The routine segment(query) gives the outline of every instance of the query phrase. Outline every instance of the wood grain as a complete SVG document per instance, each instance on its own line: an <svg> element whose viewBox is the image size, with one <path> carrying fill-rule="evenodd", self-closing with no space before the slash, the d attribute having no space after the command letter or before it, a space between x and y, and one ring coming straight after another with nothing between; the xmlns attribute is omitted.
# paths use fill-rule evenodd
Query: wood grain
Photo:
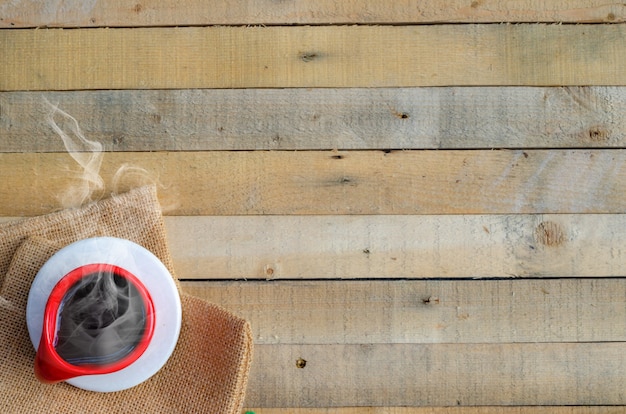
<svg viewBox="0 0 626 414"><path fill-rule="evenodd" d="M522 25L349 26L133 28L74 30L49 29L0 31L0 55L5 56L0 66L0 90L138 89L293 87L392 87L474 85L478 86L626 85L626 48L622 47L626 32L625 25Z"/></svg>
<svg viewBox="0 0 626 414"><path fill-rule="evenodd" d="M626 408L626 296L623 253L626 200L625 142L626 30L626 17L626 4L595 0L519 1L475 0L416 0L278 1L274 0L190 1L87 0L15 0L0 3L0 30L0 43L0 92L0 106L0 216L30 216L74 206L145 183L157 183L166 215L168 240L183 289L249 319L257 347L245 404L256 414L618 414ZM88 138L103 143L105 153L69 153L45 120L50 111L43 98L76 116ZM476 24L502 22L605 23L600 25ZM44 27L90 28L51 31ZM86 172L76 162L96 168Z"/></svg>
<svg viewBox="0 0 626 414"><path fill-rule="evenodd" d="M247 319L252 327L255 344L330 345L334 344L435 343L609 342L626 341L626 279L547 279L533 280L385 281L210 282L183 282L182 287L185 292L217 304Z"/></svg>
<svg viewBox="0 0 626 414"><path fill-rule="evenodd" d="M87 137L102 143L107 151L294 150L327 149L426 149L624 147L626 140L626 89L619 87L467 87L425 88L306 89L162 90L80 91L47 93L33 92L0 92L0 152L38 152L65 151L63 143L45 121L51 110L45 99L75 117Z"/></svg>
<svg viewBox="0 0 626 414"><path fill-rule="evenodd" d="M285 152L281 151L105 153L101 171L105 188L92 196L103 196L112 191L124 191L136 185L159 181L162 185L161 199L168 215L347 214L514 214L537 213L622 213L626 207L626 153L622 150L504 150L500 151L358 151L344 152L322 151ZM5 154L0 154L0 176L5 178L0 184L0 216L31 216L82 203L83 199L63 204L59 196L80 192L94 183L85 182L84 171L68 154L54 153ZM121 166L130 173L125 176L117 172ZM134 172L146 170L147 177ZM86 178L94 180L92 172ZM91 166L99 163L88 161Z"/></svg>
<svg viewBox="0 0 626 414"><path fill-rule="evenodd" d="M242 280L328 279L471 278L610 277L624 277L622 246L626 244L623 234L618 230L626 226L624 215L543 215L531 216L517 215L375 216L264 216L165 217L171 253L180 277L186 280ZM211 290L214 285L208 284L206 292L192 284L197 295L217 294L222 287ZM13 217L1 217L0 222L15 221Z"/></svg>
<svg viewBox="0 0 626 414"><path fill-rule="evenodd" d="M458 0L448 0L445 8L436 0L409 0L384 3L374 0L357 0L337 2L330 0L319 0L313 3L300 0L287 2L264 0L212 1L210 6L199 0L188 0L183 8L174 0L159 1L155 0L121 0L102 2L91 0L66 0L62 2L43 2L32 0L4 2L0 7L0 27L26 27L49 26L79 27L108 26L161 26L170 25L259 24L382 23L486 22L607 22L611 23L624 21L626 14L624 5L617 2L612 3L600 0L579 0L540 2L530 0L516 1L511 5L495 0L470 1Z"/></svg>
<svg viewBox="0 0 626 414"><path fill-rule="evenodd" d="M565 276L584 277L623 276L626 237L619 229L626 227L626 216L621 214L603 215L487 215L403 216L262 216L166 217L166 224L175 266L184 279L310 279L480 277L556 277Z"/></svg>
<svg viewBox="0 0 626 414"><path fill-rule="evenodd" d="M626 343L498 344L443 344L421 345L417 344L303 345L256 345L245 406L266 407L422 406L493 405L609 405L626 403L624 372L626 368ZM298 359L306 361L304 368L298 368L297 363Z"/></svg>

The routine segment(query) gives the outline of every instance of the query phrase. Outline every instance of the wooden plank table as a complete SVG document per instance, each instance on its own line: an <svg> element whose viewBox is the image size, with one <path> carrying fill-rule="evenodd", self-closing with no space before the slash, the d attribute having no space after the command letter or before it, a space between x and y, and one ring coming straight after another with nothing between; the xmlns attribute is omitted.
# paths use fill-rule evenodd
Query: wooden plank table
<svg viewBox="0 0 626 414"><path fill-rule="evenodd" d="M75 206L147 183L158 185L172 253L183 290L234 311L252 323L255 353L245 411L257 414L614 414L626 411L626 234L626 45L626 4L599 1L503 2L489 0L397 1L389 5L375 0L291 2L265 0L203 1L87 1L43 2L24 0L0 4L0 218L7 221Z"/></svg>

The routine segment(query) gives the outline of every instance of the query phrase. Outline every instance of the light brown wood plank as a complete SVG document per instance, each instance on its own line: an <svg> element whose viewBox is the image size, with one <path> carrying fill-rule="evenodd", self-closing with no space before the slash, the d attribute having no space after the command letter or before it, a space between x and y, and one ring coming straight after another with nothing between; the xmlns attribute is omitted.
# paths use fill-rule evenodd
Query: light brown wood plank
<svg viewBox="0 0 626 414"><path fill-rule="evenodd" d="M405 344L319 345L256 345L245 406L256 407L428 406L503 405L622 405L626 403L626 386L624 374L626 367L626 343L560 343L556 344L444 344L422 345ZM307 362L304 368L298 368L297 362L301 359Z"/></svg>
<svg viewBox="0 0 626 414"><path fill-rule="evenodd" d="M440 281L387 281L207 282L183 282L184 291L226 308L249 321L252 327L255 344L296 344L466 343L573 342L605 342L626 340L626 279L562 279L558 280Z"/></svg>
<svg viewBox="0 0 626 414"><path fill-rule="evenodd" d="M626 48L622 47L626 32L625 25L568 25L522 24L513 25L350 26L280 27L207 27L124 29L86 29L70 30L52 29L0 31L0 54L5 57L0 65L0 90L136 89L289 87L386 87L473 85L626 85Z"/></svg>
<svg viewBox="0 0 626 414"><path fill-rule="evenodd" d="M626 227L626 215L515 215L375 216L266 216L165 217L173 258L181 277L188 279L245 279L390 278L497 277L622 276L626 274L623 264L626 237L620 229Z"/></svg>
<svg viewBox="0 0 626 414"><path fill-rule="evenodd" d="M369 23L499 22L619 22L624 21L626 14L624 5L616 2L612 3L600 0L578 0L539 2L530 0L518 1L511 4L495 0L469 1L465 0L448 0L445 7L435 0L418 1L414 0L385 3L374 0L341 1L321 0L312 3L299 0L287 2L264 0L212 1L210 5L199 0L186 1L184 8L172 0L123 0L100 2L93 0L66 0L62 2L43 2L32 0L19 0L0 4L0 27L74 26L145 26L235 24L270 24Z"/></svg>
<svg viewBox="0 0 626 414"><path fill-rule="evenodd" d="M139 184L160 181L163 187L161 198L168 215L347 214L482 214L567 213L621 213L626 207L626 153L622 150L551 150L503 151L434 151L272 152L193 152L105 153L101 172L105 189L94 194L103 196L116 189L121 192ZM84 170L67 154L55 153L6 154L0 154L0 216L30 216L48 212L73 203L61 203L59 196L70 190L76 193L85 183L79 179ZM130 175L113 185L115 174L119 168L128 164L145 169L152 177L147 180L130 169ZM85 165L98 166L96 161L84 160Z"/></svg>
<svg viewBox="0 0 626 414"><path fill-rule="evenodd" d="M625 407L613 406L578 406L574 407L542 406L527 406L523 407L351 407L329 408L250 408L244 409L243 414L623 414Z"/></svg>
<svg viewBox="0 0 626 414"><path fill-rule="evenodd" d="M64 151L63 143L46 121L52 111L44 98L75 117L88 138L102 143L107 151L246 150L269 149L295 150L316 149L403 149L610 147L625 147L626 141L626 89L619 87L581 87L549 88L521 87L453 87L449 88L335 89L259 89L78 91L49 93L31 92L0 92L0 152L37 152Z"/></svg>
<svg viewBox="0 0 626 414"><path fill-rule="evenodd" d="M583 215L498 216L494 215L440 216L286 216L246 217L242 216L188 217L169 216L165 218L171 252L180 277L186 280L244 280L400 278L557 277L619 277L625 275L623 262L625 239L620 229L626 226L624 215ZM17 219L9 217L1 217L0 223Z"/></svg>

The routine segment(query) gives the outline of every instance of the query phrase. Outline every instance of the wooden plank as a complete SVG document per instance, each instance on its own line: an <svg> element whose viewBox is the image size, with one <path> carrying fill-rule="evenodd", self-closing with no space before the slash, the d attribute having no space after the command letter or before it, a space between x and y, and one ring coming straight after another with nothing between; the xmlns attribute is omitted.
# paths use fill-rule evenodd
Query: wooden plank
<svg viewBox="0 0 626 414"><path fill-rule="evenodd" d="M499 22L623 22L626 15L624 4L608 3L601 0L578 0L539 2L530 0L518 1L511 5L495 0L472 1L448 0L445 8L436 0L409 0L388 4L373 0L361 0L337 2L330 0L319 0L313 3L302 1L281 2L266 0L213 1L210 8L201 0L188 0L183 8L173 0L160 1L154 0L121 0L104 2L77 0L66 0L62 2L43 2L32 0L18 0L0 4L0 27L75 26L87 27L100 26L141 26L239 24L268 24L373 23Z"/></svg>
<svg viewBox="0 0 626 414"><path fill-rule="evenodd" d="M180 277L186 280L245 280L401 278L579 277L624 277L622 245L626 244L623 233L617 230L626 226L624 215L586 215L488 216L289 216L165 217L171 253ZM10 217L0 217L0 222L15 221Z"/></svg>
<svg viewBox="0 0 626 414"><path fill-rule="evenodd" d="M345 214L488 214L560 213L621 213L626 207L626 152L622 150L546 150L504 151L363 151L341 152L324 151L284 152L194 152L106 153L100 171L105 188L92 194L92 198L157 180L165 187L160 196L168 215ZM84 170L68 154L54 153L5 154L0 154L0 216L30 216L45 213L63 206L80 205L84 198L62 203L63 196L80 194L85 190L98 190L97 172L91 171L84 177ZM98 168L98 162L88 157L79 161L89 168ZM146 170L148 177L136 176L138 166ZM125 178L117 172L120 167L130 173Z"/></svg>
<svg viewBox="0 0 626 414"><path fill-rule="evenodd" d="M623 215L585 215L499 216L334 216L265 216L165 217L171 253L178 272L184 280L244 280L402 278L579 277L624 277L622 245L626 244L622 233L616 230L626 226ZM15 217L0 217L0 223L14 221ZM199 290L193 290L198 295L209 294Z"/></svg>
<svg viewBox="0 0 626 414"><path fill-rule="evenodd" d="M308 345L257 345L246 397L246 407L324 407L367 406L547 405L625 405L626 399L624 373L626 369L626 343L498 344L444 344L418 345L414 344Z"/></svg>
<svg viewBox="0 0 626 414"><path fill-rule="evenodd" d="M183 282L183 291L224 307L249 321L252 327L255 344L312 344L447 343L597 342L626 341L626 279L455 281L387 281L207 282Z"/></svg>
<svg viewBox="0 0 626 414"><path fill-rule="evenodd" d="M626 227L626 216L622 215L486 215L404 216L265 216L165 217L173 259L182 278L189 279L252 279L385 278L498 277L623 276L626 236L619 229Z"/></svg>
<svg viewBox="0 0 626 414"><path fill-rule="evenodd" d="M417 149L492 148L625 147L626 140L626 89L619 87L574 87L552 88L516 87L453 87L445 88L286 89L81 91L48 93L30 92L0 92L0 152L39 152L64 151L63 143L46 121L52 111L44 98L75 117L86 136L102 143L107 151L246 150L271 149L293 150L326 149Z"/></svg>
<svg viewBox="0 0 626 414"><path fill-rule="evenodd" d="M65 30L53 29L0 31L0 55L4 56L0 69L0 90L135 89L286 87L378 87L476 85L626 85L626 48L622 47L626 32L625 25L523 25L352 26L262 27L208 27Z"/></svg>
<svg viewBox="0 0 626 414"><path fill-rule="evenodd" d="M613 406L578 406L574 407L570 406L566 407L550 406L526 406L522 407L350 407L328 408L248 408L243 411L244 414L623 414L625 407Z"/></svg>

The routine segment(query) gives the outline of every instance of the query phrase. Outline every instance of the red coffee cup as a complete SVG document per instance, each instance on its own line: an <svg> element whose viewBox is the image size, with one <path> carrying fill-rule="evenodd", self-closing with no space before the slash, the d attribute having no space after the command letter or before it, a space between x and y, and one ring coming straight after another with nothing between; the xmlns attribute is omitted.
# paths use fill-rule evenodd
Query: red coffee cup
<svg viewBox="0 0 626 414"><path fill-rule="evenodd" d="M80 266L62 277L53 288L49 296L45 307L42 333L35 361L35 373L38 379L46 383L54 383L80 376L106 374L124 369L137 360L147 348L153 336L155 325L155 313L153 301L147 289L139 279L123 268L109 264L97 263Z"/></svg>

